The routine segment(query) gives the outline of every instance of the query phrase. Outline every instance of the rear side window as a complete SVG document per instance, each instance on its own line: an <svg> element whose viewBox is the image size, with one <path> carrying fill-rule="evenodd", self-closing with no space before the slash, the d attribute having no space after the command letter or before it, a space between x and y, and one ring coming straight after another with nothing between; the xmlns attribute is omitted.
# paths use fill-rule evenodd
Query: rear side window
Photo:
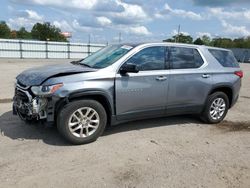
<svg viewBox="0 0 250 188"><path fill-rule="evenodd" d="M182 69L197 68L201 67L204 62L202 58L197 50L192 48L178 47L171 47L170 50L170 64L172 69Z"/></svg>
<svg viewBox="0 0 250 188"><path fill-rule="evenodd" d="M239 67L239 65L236 59L231 51L222 50L210 49L209 50L209 51L223 67Z"/></svg>

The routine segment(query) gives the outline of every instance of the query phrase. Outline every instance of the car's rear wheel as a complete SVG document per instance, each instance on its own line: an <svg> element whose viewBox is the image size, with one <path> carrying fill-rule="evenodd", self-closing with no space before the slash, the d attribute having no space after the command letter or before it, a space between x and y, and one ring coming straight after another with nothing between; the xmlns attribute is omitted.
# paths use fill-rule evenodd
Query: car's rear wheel
<svg viewBox="0 0 250 188"><path fill-rule="evenodd" d="M59 131L65 139L74 144L83 144L95 141L103 132L105 128L107 121L107 117L106 112L103 106L99 102L92 100L81 100L79 101L75 101L68 104L61 110L58 116L57 122L59 122L57 126Z"/></svg>
<svg viewBox="0 0 250 188"><path fill-rule="evenodd" d="M201 118L204 122L213 124L221 122L225 117L228 111L229 107L229 100L226 94L222 92L216 92L212 94L208 96L208 97L205 108L202 114Z"/></svg>

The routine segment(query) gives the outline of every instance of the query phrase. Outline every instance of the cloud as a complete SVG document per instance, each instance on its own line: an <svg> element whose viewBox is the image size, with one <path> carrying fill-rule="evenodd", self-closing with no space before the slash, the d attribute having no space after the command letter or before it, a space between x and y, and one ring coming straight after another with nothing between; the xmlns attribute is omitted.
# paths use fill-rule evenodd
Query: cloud
<svg viewBox="0 0 250 188"><path fill-rule="evenodd" d="M35 23L39 22L43 22L44 18L42 15L40 15L36 12L32 10L28 10L29 9L25 10L21 10L16 12L16 18L11 18L8 20L8 24L12 27L10 28L19 29L21 27L25 27L29 30Z"/></svg>
<svg viewBox="0 0 250 188"><path fill-rule="evenodd" d="M106 12L104 11L113 12L123 12L125 10L123 6L122 5L117 3L116 1L112 0L103 0L98 2L93 6L93 10L98 11L99 11Z"/></svg>
<svg viewBox="0 0 250 188"><path fill-rule="evenodd" d="M121 3L125 10L123 12L119 13L114 13L110 15L113 22L113 23L123 25L133 25L149 21L150 20L147 14L143 9L141 6L137 5L128 4L124 3Z"/></svg>
<svg viewBox="0 0 250 188"><path fill-rule="evenodd" d="M116 43L121 41L121 42L125 39L121 36L122 37L118 36L115 36L112 38L112 42Z"/></svg>
<svg viewBox="0 0 250 188"><path fill-rule="evenodd" d="M73 23L75 26L75 28L80 28L80 30L85 30L90 31L92 27L93 30L101 30L105 28L112 27L112 21L108 18L104 16L99 16L95 17L91 15L88 15L84 17L84 20L83 18L76 20L78 19L74 19Z"/></svg>
<svg viewBox="0 0 250 188"><path fill-rule="evenodd" d="M238 26L232 25L227 22L224 20L222 20L221 23L224 29L224 32L233 36L238 36L236 37L241 36L239 37L246 36L250 36L250 31L244 26Z"/></svg>
<svg viewBox="0 0 250 188"><path fill-rule="evenodd" d="M41 21L43 20L43 16L38 14L38 13L32 10L31 10L25 9L27 10L21 10L16 12L16 14L18 17L27 18L25 19L30 19L34 20Z"/></svg>
<svg viewBox="0 0 250 188"><path fill-rule="evenodd" d="M90 32L97 31L101 31L104 29L96 26L94 28L93 25L89 25L85 24L85 25L79 23L79 21L75 19L72 23L72 27L77 31L82 32Z"/></svg>
<svg viewBox="0 0 250 188"><path fill-rule="evenodd" d="M107 26L112 24L112 21L106 17L102 16L101 17L97 17L97 22L102 26Z"/></svg>
<svg viewBox="0 0 250 188"><path fill-rule="evenodd" d="M156 18L163 18L165 16L174 16L178 17L187 18L194 20L201 20L205 19L202 15L191 11L187 11L182 9L172 9L167 3L164 5L164 9L159 12L155 14Z"/></svg>
<svg viewBox="0 0 250 188"><path fill-rule="evenodd" d="M29 30L30 30L32 26L36 23L38 22L25 18L21 17L19 17L14 19L12 18L10 18L7 23L8 23L8 24L12 29L16 29L16 30L20 28L20 27L24 27Z"/></svg>
<svg viewBox="0 0 250 188"><path fill-rule="evenodd" d="M208 10L210 14L210 16L211 16L221 19L231 19L240 20L245 19L250 21L250 10L246 9L248 10L235 11L231 10L232 11L228 11L223 8L209 8Z"/></svg>
<svg viewBox="0 0 250 188"><path fill-rule="evenodd" d="M124 11L124 8L115 0L71 0L72 1L64 0L10 0L14 3L23 4L29 4L45 6L51 6L59 8L63 8L67 9L69 8L85 10L101 11L116 12L120 12Z"/></svg>
<svg viewBox="0 0 250 188"><path fill-rule="evenodd" d="M209 36L207 37L211 38L212 38L212 37L211 33L205 32L196 32L197 37Z"/></svg>
<svg viewBox="0 0 250 188"><path fill-rule="evenodd" d="M73 18L78 20L79 25L86 27L90 27L97 28L101 26L105 26L113 24L116 25L133 25L133 26L144 23L150 20L149 16L147 14L141 6L136 4L128 4L123 2L119 0L95 0L89 1L77 0L73 0L69 2L65 0L21 0L10 0L13 2L21 4L31 4L50 7L60 10L63 10L67 12L72 12L72 8L76 10L76 16L72 15Z"/></svg>
<svg viewBox="0 0 250 188"><path fill-rule="evenodd" d="M57 20L53 22L53 26L54 25L59 28L62 30L60 31L69 32L73 32L74 30L72 26L65 20L63 20L57 21Z"/></svg>
<svg viewBox="0 0 250 188"><path fill-rule="evenodd" d="M125 31L125 32L137 35L145 36L153 34L152 33L148 31L148 29L144 26L134 26L136 27L131 27L126 30Z"/></svg>
<svg viewBox="0 0 250 188"><path fill-rule="evenodd" d="M250 3L250 1L248 0L193 0L193 1L195 5L206 6L214 7L219 6L228 6L234 4L239 4Z"/></svg>
<svg viewBox="0 0 250 188"><path fill-rule="evenodd" d="M38 14L38 13L32 10L25 10L26 14L27 12L27 17L30 19L34 20L41 21L43 20L43 16L39 15Z"/></svg>
<svg viewBox="0 0 250 188"><path fill-rule="evenodd" d="M122 0L122 2L129 4L139 5L143 5L145 2L145 0Z"/></svg>
<svg viewBox="0 0 250 188"><path fill-rule="evenodd" d="M177 35L178 33L178 32L175 28L171 33L171 35ZM179 33L182 34L186 36L190 35L188 32L182 31Z"/></svg>

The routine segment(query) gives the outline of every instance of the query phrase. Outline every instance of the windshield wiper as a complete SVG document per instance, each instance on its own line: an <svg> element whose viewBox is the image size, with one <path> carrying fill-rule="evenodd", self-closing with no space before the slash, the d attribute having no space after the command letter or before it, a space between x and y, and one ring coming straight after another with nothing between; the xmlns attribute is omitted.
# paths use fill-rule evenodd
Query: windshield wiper
<svg viewBox="0 0 250 188"><path fill-rule="evenodd" d="M71 63L75 65L80 65L85 66L90 68L94 68L89 65L84 63L81 63L81 61L85 60L83 59L79 59L81 60L72 61Z"/></svg>
<svg viewBox="0 0 250 188"><path fill-rule="evenodd" d="M94 68L93 67L87 64L83 63L79 63L79 65L85 66L90 68Z"/></svg>
<svg viewBox="0 0 250 188"><path fill-rule="evenodd" d="M76 65L80 64L81 61L85 59L81 59L79 60L78 60L70 62L72 64Z"/></svg>

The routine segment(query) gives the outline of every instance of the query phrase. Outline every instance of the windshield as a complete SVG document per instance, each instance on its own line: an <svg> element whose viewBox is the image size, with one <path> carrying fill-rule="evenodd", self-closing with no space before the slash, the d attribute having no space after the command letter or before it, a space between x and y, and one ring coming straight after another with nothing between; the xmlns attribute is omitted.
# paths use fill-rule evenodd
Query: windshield
<svg viewBox="0 0 250 188"><path fill-rule="evenodd" d="M133 47L125 45L110 45L94 53L86 58L79 63L90 67L99 69L107 67L113 64L114 63L123 56L130 51Z"/></svg>

